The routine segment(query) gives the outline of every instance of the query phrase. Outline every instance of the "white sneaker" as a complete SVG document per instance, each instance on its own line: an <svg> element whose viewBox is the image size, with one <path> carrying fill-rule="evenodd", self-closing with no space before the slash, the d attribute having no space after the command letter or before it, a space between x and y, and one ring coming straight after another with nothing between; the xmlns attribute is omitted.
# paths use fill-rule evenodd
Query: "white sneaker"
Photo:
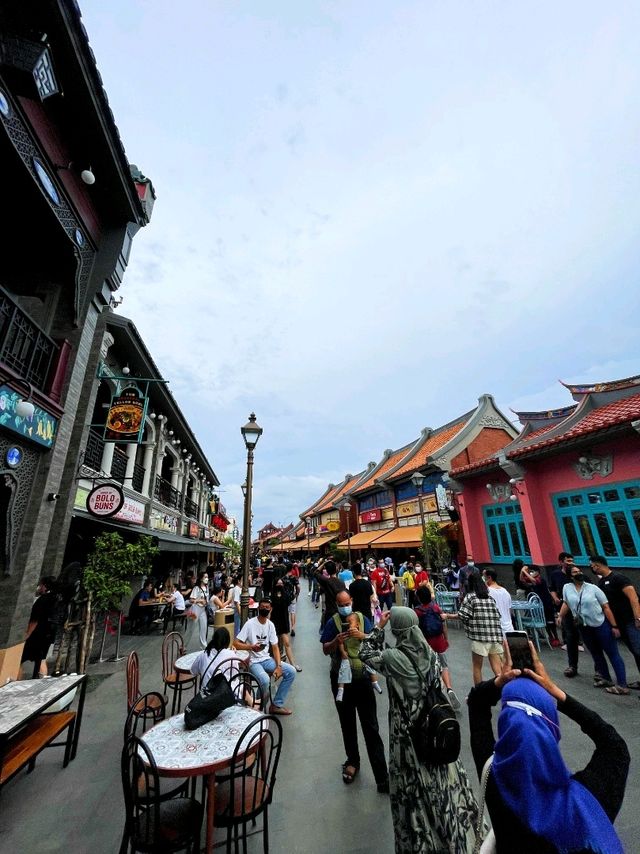
<svg viewBox="0 0 640 854"><path fill-rule="evenodd" d="M453 689L448 689L447 693L449 701L454 711L458 711L460 708L460 702L458 698Z"/></svg>
<svg viewBox="0 0 640 854"><path fill-rule="evenodd" d="M580 652L584 652L585 650L584 646L583 645L579 645L578 647L578 651Z"/></svg>
<svg viewBox="0 0 640 854"><path fill-rule="evenodd" d="M563 644L561 648L562 650L566 651L567 649L567 645L565 644Z"/></svg>

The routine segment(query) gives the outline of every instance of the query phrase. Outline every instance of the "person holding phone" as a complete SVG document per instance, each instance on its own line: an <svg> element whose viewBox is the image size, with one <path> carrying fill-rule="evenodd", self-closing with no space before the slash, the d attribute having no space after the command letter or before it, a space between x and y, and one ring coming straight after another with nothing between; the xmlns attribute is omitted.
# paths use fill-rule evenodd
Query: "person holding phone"
<svg viewBox="0 0 640 854"><path fill-rule="evenodd" d="M486 805L493 825L494 849L498 854L556 854L563 852L574 854L624 854L613 824L623 802L630 760L627 745L615 729L597 714L568 695L551 680L538 657L533 644L528 644L534 668L516 669L508 657L499 675L474 687L468 697L471 749L479 778L486 774ZM558 712L573 720L594 743L595 749L590 761L583 770L571 775L560 752L560 724ZM497 740L492 728L492 709L501 701Z"/></svg>

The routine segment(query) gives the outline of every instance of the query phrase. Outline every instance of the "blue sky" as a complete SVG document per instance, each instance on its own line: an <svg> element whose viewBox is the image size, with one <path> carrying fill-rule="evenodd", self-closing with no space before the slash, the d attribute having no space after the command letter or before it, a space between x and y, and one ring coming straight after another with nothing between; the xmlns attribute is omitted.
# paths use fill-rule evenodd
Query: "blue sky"
<svg viewBox="0 0 640 854"><path fill-rule="evenodd" d="M481 392L492 392L502 410L544 408L571 402L556 380L606 380L640 372L638 324L640 251L640 57L637 47L640 7L634 2L486 3L320 0L217 2L210 0L81 0L83 17L130 161L152 178L158 194L152 222L135 240L120 311L134 319L222 482L226 507L240 517L246 453L238 430L253 409L265 431L256 451L254 525L291 521L332 482L414 438L423 426L437 426L472 408Z"/></svg>

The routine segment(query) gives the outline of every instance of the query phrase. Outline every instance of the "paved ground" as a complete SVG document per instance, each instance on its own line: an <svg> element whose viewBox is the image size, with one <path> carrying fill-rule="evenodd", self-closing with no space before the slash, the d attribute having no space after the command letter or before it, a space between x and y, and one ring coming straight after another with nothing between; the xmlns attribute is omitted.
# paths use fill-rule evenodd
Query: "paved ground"
<svg viewBox="0 0 640 854"><path fill-rule="evenodd" d="M294 641L298 660L305 670L297 678L288 702L295 714L284 721L285 739L274 803L270 815L271 851L307 854L361 854L374 850L380 854L393 853L393 835L388 798L377 794L369 766L364 760L361 774L350 788L341 782L340 767L344 759L337 719L328 688L328 660L322 655L317 630L319 615L305 595L301 597L299 627ZM91 666L91 678L77 759L63 771L58 751L45 751L31 776L23 772L4 788L0 797L0 850L4 852L54 852L114 854L118 851L123 822L119 761L126 702L124 663ZM542 654L547 667L560 684L571 688L575 696L603 713L627 739L633 758L640 752L640 703L637 696L617 699L591 687L591 663L587 653L581 655L582 677L569 682L560 675L565 665L565 653L548 650ZM628 852L638 852L640 835L640 776L634 760L624 805L616 825ZM141 657L142 691L161 687L160 636L122 639L124 654L135 645ZM470 653L462 631L453 629L449 658L456 690L462 698L470 686ZM584 767L591 754L590 743L573 723L564 720L562 750L571 769ZM384 742L388 742L386 693L379 701L379 718ZM463 759L471 770L466 718L463 714L464 740ZM255 837L249 850L261 851L261 838ZM625 650L630 678L637 678Z"/></svg>

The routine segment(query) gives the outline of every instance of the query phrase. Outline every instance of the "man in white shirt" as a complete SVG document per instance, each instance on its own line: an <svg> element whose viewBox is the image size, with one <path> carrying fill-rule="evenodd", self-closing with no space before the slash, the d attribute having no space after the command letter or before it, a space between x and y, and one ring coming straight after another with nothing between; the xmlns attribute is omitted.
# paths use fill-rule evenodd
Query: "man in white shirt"
<svg viewBox="0 0 640 854"><path fill-rule="evenodd" d="M500 615L501 626L503 633L514 631L511 615L512 598L508 590L497 583L497 574L496 570L492 568L488 568L484 572L485 579L488 589L490 595L494 600Z"/></svg>
<svg viewBox="0 0 640 854"><path fill-rule="evenodd" d="M249 671L259 680L264 697L268 696L270 675L274 674L276 678L283 677L269 710L269 714L289 715L293 712L283 705L296 675L296 670L290 664L281 662L280 652L275 627L269 619L272 607L270 599L265 597L259 603L258 616L248 620L239 632L234 644L237 649L250 651Z"/></svg>
<svg viewBox="0 0 640 854"><path fill-rule="evenodd" d="M234 579L234 586L232 591L234 612L234 636L237 637L240 631L241 621L241 598L242 586L240 577L236 576Z"/></svg>

